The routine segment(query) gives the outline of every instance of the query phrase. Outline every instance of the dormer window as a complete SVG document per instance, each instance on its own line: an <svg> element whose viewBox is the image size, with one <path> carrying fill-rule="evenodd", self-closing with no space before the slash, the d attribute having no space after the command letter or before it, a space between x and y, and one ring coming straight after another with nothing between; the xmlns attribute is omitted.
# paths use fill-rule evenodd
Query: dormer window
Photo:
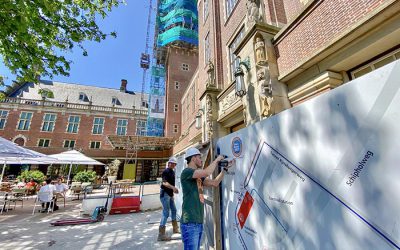
<svg viewBox="0 0 400 250"><path fill-rule="evenodd" d="M79 94L79 100L81 101L88 102L89 101L88 98L85 93L81 92Z"/></svg>
<svg viewBox="0 0 400 250"><path fill-rule="evenodd" d="M148 103L146 101L142 101L142 107L144 107L148 108Z"/></svg>
<svg viewBox="0 0 400 250"><path fill-rule="evenodd" d="M117 97L112 97L112 105L121 105L121 104Z"/></svg>

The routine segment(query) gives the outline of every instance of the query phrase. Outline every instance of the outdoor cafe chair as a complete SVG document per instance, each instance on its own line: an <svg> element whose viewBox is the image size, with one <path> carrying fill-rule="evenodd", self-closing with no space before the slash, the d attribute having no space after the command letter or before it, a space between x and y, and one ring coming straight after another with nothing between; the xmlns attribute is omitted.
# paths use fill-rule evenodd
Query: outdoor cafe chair
<svg viewBox="0 0 400 250"><path fill-rule="evenodd" d="M70 195L76 195L78 200L79 200L79 196L82 194L84 194L83 190L81 185L77 186L79 185L73 185L72 187L71 185L70 191Z"/></svg>
<svg viewBox="0 0 400 250"><path fill-rule="evenodd" d="M14 203L14 210L16 207L16 200L7 192L0 192L0 199L1 213L1 215L4 210L8 211L10 208L10 204L13 203Z"/></svg>
<svg viewBox="0 0 400 250"><path fill-rule="evenodd" d="M12 196L9 198L16 201L16 202L19 201L21 202L21 206L23 207L23 200L26 196L27 190L26 188L15 188L13 189L12 190Z"/></svg>
<svg viewBox="0 0 400 250"><path fill-rule="evenodd" d="M64 206L65 208L66 200L66 192L57 192L56 194L57 200L62 199L63 199Z"/></svg>
<svg viewBox="0 0 400 250"><path fill-rule="evenodd" d="M8 202L7 198L8 194L5 192L0 192L0 210L1 210L0 214L2 214L4 210L8 211L8 207L7 206Z"/></svg>
<svg viewBox="0 0 400 250"><path fill-rule="evenodd" d="M52 213L54 209L54 204L53 193L51 192L41 192L39 191L35 200L34 206L33 210L32 215L34 215L37 203L38 203L41 205L48 202L50 203L48 209L47 208L47 213L51 212L50 211L50 209Z"/></svg>

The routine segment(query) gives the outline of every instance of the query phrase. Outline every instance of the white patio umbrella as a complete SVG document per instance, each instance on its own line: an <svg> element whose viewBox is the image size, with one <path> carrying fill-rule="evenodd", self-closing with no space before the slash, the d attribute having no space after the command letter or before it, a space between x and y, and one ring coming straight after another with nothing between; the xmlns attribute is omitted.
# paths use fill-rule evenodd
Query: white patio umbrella
<svg viewBox="0 0 400 250"><path fill-rule="evenodd" d="M4 177L5 168L7 164L49 164L53 163L57 161L57 159L48 156L37 152L32 150L27 149L17 145L14 143L1 137L0 138L0 164L4 164L1 172L0 183L2 183L3 175Z"/></svg>
<svg viewBox="0 0 400 250"><path fill-rule="evenodd" d="M69 183L72 166L73 164L92 165L106 165L89 157L78 151L74 150L69 150L71 151L66 151L62 153L50 155L49 156L57 159L57 164L69 164L70 166L68 176L67 183Z"/></svg>

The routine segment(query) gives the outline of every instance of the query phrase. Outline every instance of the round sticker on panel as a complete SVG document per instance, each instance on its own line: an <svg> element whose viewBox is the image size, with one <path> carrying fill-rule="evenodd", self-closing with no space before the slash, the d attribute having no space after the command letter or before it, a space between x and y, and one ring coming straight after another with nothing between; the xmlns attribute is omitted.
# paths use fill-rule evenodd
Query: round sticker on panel
<svg viewBox="0 0 400 250"><path fill-rule="evenodd" d="M240 138L239 137L235 137L234 139L233 137L232 144L232 152L235 157L239 157L241 155L242 151L242 142Z"/></svg>

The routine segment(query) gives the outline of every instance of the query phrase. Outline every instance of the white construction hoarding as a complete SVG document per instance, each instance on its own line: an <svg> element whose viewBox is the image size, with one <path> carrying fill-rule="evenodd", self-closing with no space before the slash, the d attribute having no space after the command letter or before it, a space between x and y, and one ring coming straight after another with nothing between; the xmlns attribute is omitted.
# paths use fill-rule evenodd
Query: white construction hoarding
<svg viewBox="0 0 400 250"><path fill-rule="evenodd" d="M220 139L217 144L217 152L236 159L236 163L225 177L222 184L222 235L224 249L400 249L400 145L400 62L395 62L322 95L272 117Z"/></svg>

